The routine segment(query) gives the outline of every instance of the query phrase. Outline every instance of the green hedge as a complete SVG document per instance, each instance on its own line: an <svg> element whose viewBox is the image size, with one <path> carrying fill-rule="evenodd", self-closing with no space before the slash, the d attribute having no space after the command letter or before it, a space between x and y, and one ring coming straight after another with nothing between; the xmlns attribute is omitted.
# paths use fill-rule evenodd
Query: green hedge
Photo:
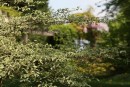
<svg viewBox="0 0 130 87"><path fill-rule="evenodd" d="M56 32L56 35L54 37L55 41L58 41L63 44L68 44L69 42L69 44L74 42L74 39L78 37L77 31L74 27L73 25L69 24L64 24L62 25L53 25L49 27L49 30L52 31Z"/></svg>

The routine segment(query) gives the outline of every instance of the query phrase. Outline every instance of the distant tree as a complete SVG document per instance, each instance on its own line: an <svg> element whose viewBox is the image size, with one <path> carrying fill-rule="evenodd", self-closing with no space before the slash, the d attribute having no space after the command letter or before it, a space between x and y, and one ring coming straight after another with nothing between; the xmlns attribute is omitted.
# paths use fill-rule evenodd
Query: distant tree
<svg viewBox="0 0 130 87"><path fill-rule="evenodd" d="M70 22L74 23L76 24L73 24L77 29L79 32L78 31L79 37L79 39L84 39L82 38L89 40L90 42L91 47L94 47L96 43L97 39L97 36L99 36L99 32L108 31L109 31L108 25L105 23L100 22L99 18L94 15L93 12L94 9L91 7L90 7L87 9L88 10L82 13L76 13L71 15L70 18Z"/></svg>
<svg viewBox="0 0 130 87"><path fill-rule="evenodd" d="M71 15L70 16L69 18L70 22L73 22L77 24L82 23L87 21L87 19L91 19L95 17L93 13L93 10L95 10L91 7L89 7L85 12L79 13L75 13Z"/></svg>

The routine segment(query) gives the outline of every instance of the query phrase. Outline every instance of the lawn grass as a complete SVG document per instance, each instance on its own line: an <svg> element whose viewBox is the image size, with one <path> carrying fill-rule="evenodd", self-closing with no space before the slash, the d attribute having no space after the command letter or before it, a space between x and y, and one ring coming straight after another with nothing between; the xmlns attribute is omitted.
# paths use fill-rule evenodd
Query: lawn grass
<svg viewBox="0 0 130 87"><path fill-rule="evenodd" d="M130 73L124 73L122 74L114 75L114 76L107 78L99 79L99 81L91 81L90 84L92 87L130 87Z"/></svg>

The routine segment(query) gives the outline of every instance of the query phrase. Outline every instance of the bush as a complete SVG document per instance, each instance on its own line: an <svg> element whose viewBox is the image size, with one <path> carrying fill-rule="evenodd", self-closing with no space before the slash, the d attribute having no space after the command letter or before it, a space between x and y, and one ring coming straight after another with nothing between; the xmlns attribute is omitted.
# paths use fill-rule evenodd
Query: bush
<svg viewBox="0 0 130 87"><path fill-rule="evenodd" d="M50 26L50 31L55 31L56 33L56 35L54 37L55 42L60 42L58 43L66 45L69 44L73 44L75 38L77 38L78 34L77 36L77 31L74 27L73 25L69 24L63 25L65 24L61 25L54 25Z"/></svg>
<svg viewBox="0 0 130 87"><path fill-rule="evenodd" d="M101 75L109 75L114 74L115 71L118 71L115 73L125 72L123 71L127 70L128 66L128 60L127 55L128 55L125 49L126 48L118 47L113 47L109 48L105 47L106 48L101 47L97 47L93 48L89 47L86 47L86 49L79 52L74 52L74 51L69 54L69 57L74 58L75 61L78 67L78 70L86 74L98 76Z"/></svg>
<svg viewBox="0 0 130 87"><path fill-rule="evenodd" d="M86 81L87 77L84 78L82 74L83 73L78 72L76 66L76 64L72 61L74 60L69 59L67 55L63 51L54 49L49 45L44 45L37 43L29 43L29 42L25 44L16 41L16 36L20 37L23 32L20 30L26 30L30 29L29 25L23 25L29 22L27 22L25 17L25 22L22 24L20 24L23 19L23 17L19 17L20 20L13 20L13 17L12 20L8 23L6 23L1 20L0 21L0 30L1 28L0 35L0 86L7 87L13 87L17 85L19 87L39 87L37 86L44 87L57 87L55 86L62 87L71 87L78 86L76 87L83 86L85 87L88 86L88 85Z"/></svg>
<svg viewBox="0 0 130 87"><path fill-rule="evenodd" d="M1 58L0 65L0 78L3 86L7 87L11 87L16 85L21 87L23 85L28 87L33 86L31 87L43 86L45 87L46 85L51 86L59 86L57 87L64 86L77 86L78 84L80 85L84 82L84 84L82 85L88 84L82 80L86 78L83 78L81 73L80 73L76 70L76 66L72 60L67 58L67 55L66 55L58 50L55 50L48 45L42 46L44 45L30 43L30 44L25 45L19 44L14 41L12 41L9 39L5 37L0 37L0 39L2 43L0 43L0 54Z"/></svg>

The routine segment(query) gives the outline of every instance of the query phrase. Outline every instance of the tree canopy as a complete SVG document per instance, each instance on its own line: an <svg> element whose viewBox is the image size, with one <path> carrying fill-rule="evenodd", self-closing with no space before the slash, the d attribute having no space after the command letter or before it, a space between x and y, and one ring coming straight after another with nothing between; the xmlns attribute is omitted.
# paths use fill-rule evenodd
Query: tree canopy
<svg viewBox="0 0 130 87"><path fill-rule="evenodd" d="M1 6L4 6L11 7L18 11L25 13L30 13L34 11L35 10L48 11L48 0L3 0L0 2Z"/></svg>

